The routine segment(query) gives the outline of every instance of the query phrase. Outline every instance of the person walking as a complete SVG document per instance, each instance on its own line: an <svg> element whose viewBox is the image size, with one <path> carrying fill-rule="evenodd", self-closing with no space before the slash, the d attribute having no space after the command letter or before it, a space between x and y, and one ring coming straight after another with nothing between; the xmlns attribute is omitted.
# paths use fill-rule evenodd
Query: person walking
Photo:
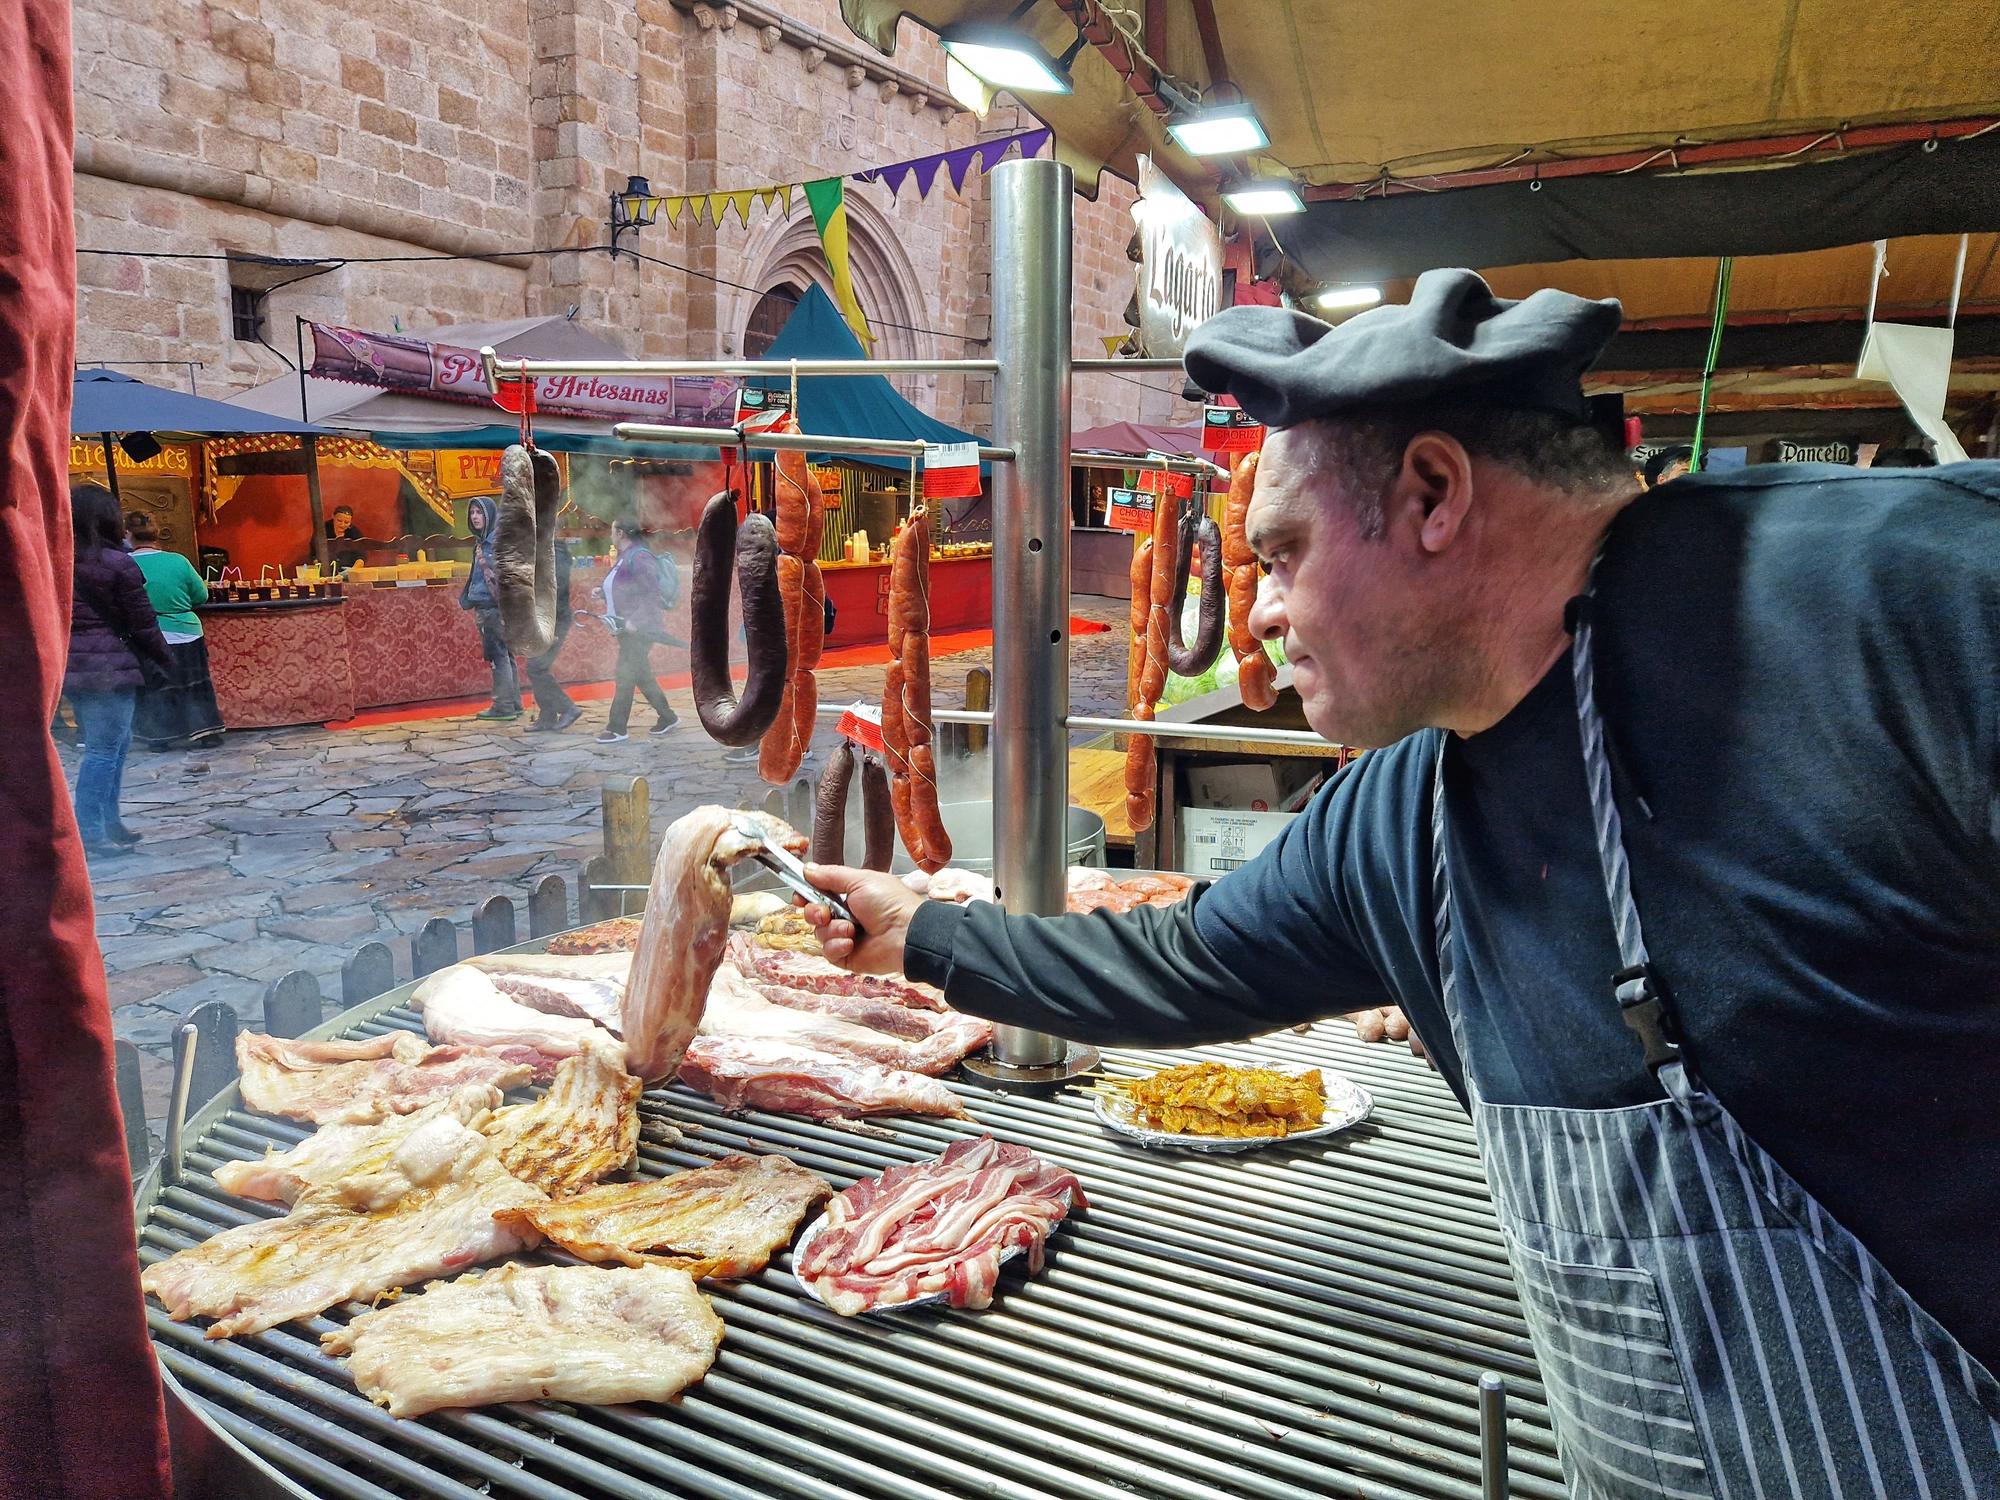
<svg viewBox="0 0 2000 1500"><path fill-rule="evenodd" d="M170 674L174 665L138 564L124 549L123 520L108 488L88 483L72 489L74 597L64 687L76 713L85 744L73 794L85 851L99 857L127 854L141 839L121 821L119 803L136 702L143 681L142 660Z"/></svg>
<svg viewBox="0 0 2000 1500"><path fill-rule="evenodd" d="M474 544L470 573L461 597L461 606L474 612L483 654L493 673L493 702L474 717L482 720L511 721L521 717L521 698L517 668L503 630L495 587L494 532L499 507L492 497L476 496L468 504L468 524Z"/></svg>
<svg viewBox="0 0 2000 1500"><path fill-rule="evenodd" d="M599 744L626 741L634 691L642 694L658 718L650 733L660 735L674 728L679 719L652 672L650 654L653 647L671 639L664 628L664 611L678 597L677 573L668 578L659 559L645 543L643 528L635 517L617 521L613 531L619 558L601 588L606 602L606 621L618 639L614 691L606 729L597 736Z"/></svg>
<svg viewBox="0 0 2000 1500"><path fill-rule="evenodd" d="M554 541L556 613L554 638L549 649L524 663L536 708L536 717L527 732L561 732L576 723L583 713L555 678L554 666L570 630L574 618L570 595L572 559L567 540L559 536Z"/></svg>
<svg viewBox="0 0 2000 1500"><path fill-rule="evenodd" d="M157 522L140 510L126 513L125 530L173 663L166 674L150 674L139 692L134 719L134 738L154 749L185 748L220 735L224 728L216 701L202 625L194 609L208 598L205 582L184 555L160 549Z"/></svg>

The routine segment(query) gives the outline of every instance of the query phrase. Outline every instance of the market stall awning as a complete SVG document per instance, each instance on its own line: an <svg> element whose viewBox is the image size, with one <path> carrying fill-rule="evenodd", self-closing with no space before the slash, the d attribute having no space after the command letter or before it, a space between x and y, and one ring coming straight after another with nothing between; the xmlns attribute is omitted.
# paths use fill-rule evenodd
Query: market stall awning
<svg viewBox="0 0 2000 1500"><path fill-rule="evenodd" d="M366 434L387 448L499 448L518 440L518 420L489 403L478 404L308 375L303 377L304 405L312 421L343 432ZM500 356L518 359L628 359L619 344L565 317L549 316L495 323L450 325L423 335L474 349L492 346ZM611 434L611 421L543 413L533 420L536 443L552 451L701 462L719 458L716 448L622 442ZM230 407L298 418L301 406L301 377L294 373L230 397Z"/></svg>
<svg viewBox="0 0 2000 1500"><path fill-rule="evenodd" d="M242 408L228 403L153 386L131 376L104 369L79 369L74 378L71 432L90 435L137 432L212 435L261 434L324 435L332 429Z"/></svg>
<svg viewBox="0 0 2000 1500"><path fill-rule="evenodd" d="M2000 133L1975 134L2000 108L2000 49L1991 46L1992 0L1916 0L1906 5L1856 6L1844 0L1745 0L1705 8L1662 0L1447 0L1413 6L1394 0L1290 0L1258 5L1176 0L1112 7L1099 0L1042 0L1017 24L1058 56L1083 32L1088 41L1071 65L1074 93L1028 95L1020 102L1055 129L1057 152L1093 181L1100 166L1131 178L1142 152L1212 205L1218 165L1181 153L1164 129L1178 98L1244 99L1255 108L1271 144L1245 163L1255 171L1288 171L1325 200L1274 225L1286 256L1318 280L1382 279L1440 265L1488 266L1585 258L1774 253L1907 233L2000 231ZM888 52L902 14L931 29L997 17L982 0L841 0L851 27ZM1457 187L1474 170L1501 174L1491 186Z"/></svg>
<svg viewBox="0 0 2000 1500"><path fill-rule="evenodd" d="M1198 454L1201 434L1199 426L1166 427L1126 422L1119 422L1075 432L1072 437L1072 451L1094 452L1142 456L1150 452L1184 455Z"/></svg>
<svg viewBox="0 0 2000 1500"><path fill-rule="evenodd" d="M982 440L928 415L901 396L884 376L821 376L800 379L797 417L801 432L829 436L913 439L942 445ZM767 360L860 359L867 356L832 300L815 284L808 287L763 358ZM789 390L790 380L772 378L746 382L770 390ZM885 467L907 469L906 459L857 460Z"/></svg>

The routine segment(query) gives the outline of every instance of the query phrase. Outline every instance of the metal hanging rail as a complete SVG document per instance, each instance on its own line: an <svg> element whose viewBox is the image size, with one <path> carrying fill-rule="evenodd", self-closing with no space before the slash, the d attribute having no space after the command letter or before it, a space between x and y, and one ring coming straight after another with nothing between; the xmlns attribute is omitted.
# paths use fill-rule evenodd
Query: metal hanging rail
<svg viewBox="0 0 2000 1500"><path fill-rule="evenodd" d="M994 359L921 360L829 359L786 361L725 360L720 361L662 360L503 360L490 345L480 350L483 372L490 388L497 390L500 384L517 384L525 377L578 375L763 377L774 378L829 376L939 374L996 374L1000 367Z"/></svg>
<svg viewBox="0 0 2000 1500"><path fill-rule="evenodd" d="M739 427L717 428L639 423L614 423L613 435L624 441L732 446L787 451L806 451L836 454L871 454L921 458L931 445L922 440L839 436L817 436L810 434L767 432ZM981 445L977 453L982 461L1012 463L1016 456L1012 448Z"/></svg>
<svg viewBox="0 0 2000 1500"><path fill-rule="evenodd" d="M1227 477L1229 471L1213 462L1190 455L1172 455L1140 457L1087 453L1079 454L1072 452L1071 467L1110 470L1154 469Z"/></svg>

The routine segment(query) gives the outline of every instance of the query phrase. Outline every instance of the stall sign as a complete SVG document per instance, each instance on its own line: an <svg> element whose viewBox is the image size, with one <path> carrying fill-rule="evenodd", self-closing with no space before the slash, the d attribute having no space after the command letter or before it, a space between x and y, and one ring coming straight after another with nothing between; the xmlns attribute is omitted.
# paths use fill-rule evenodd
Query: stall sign
<svg viewBox="0 0 2000 1500"><path fill-rule="evenodd" d="M500 491L500 466L502 454L497 450L439 450L436 455L435 479L439 490L453 500L496 494Z"/></svg>
<svg viewBox="0 0 2000 1500"><path fill-rule="evenodd" d="M1782 463L1812 463L1852 465L1856 462L1857 452L1855 443L1847 440L1800 440L1777 438L1775 445L1775 461Z"/></svg>
<svg viewBox="0 0 2000 1500"><path fill-rule="evenodd" d="M1110 529L1149 535L1153 528L1155 498L1153 494L1133 489L1113 488L1106 491L1105 525Z"/></svg>
<svg viewBox="0 0 2000 1500"><path fill-rule="evenodd" d="M841 470L831 467L820 466L810 468L810 472L820 491L823 509L830 512L839 510L844 500L845 476Z"/></svg>
<svg viewBox="0 0 2000 1500"><path fill-rule="evenodd" d="M164 445L159 453L143 461L135 461L120 453L118 457L119 473L162 474L186 478L193 474L193 449L186 445ZM69 470L73 472L106 472L104 443L72 438L69 450Z"/></svg>
<svg viewBox="0 0 2000 1500"><path fill-rule="evenodd" d="M1135 277L1139 319L1136 341L1143 356L1158 358L1182 355L1187 337L1221 305L1224 253L1216 224L1144 155L1138 157L1140 196L1133 209L1141 256Z"/></svg>
<svg viewBox="0 0 2000 1500"><path fill-rule="evenodd" d="M738 391L736 397L735 424L740 426L781 416L792 409L791 393L786 390L761 389L745 386Z"/></svg>
<svg viewBox="0 0 2000 1500"><path fill-rule="evenodd" d="M1212 452L1240 453L1260 450L1263 444L1265 428L1247 413L1239 408L1210 405L1203 408L1201 447Z"/></svg>
<svg viewBox="0 0 2000 1500"><path fill-rule="evenodd" d="M837 733L868 750L881 754L885 749L880 720L880 706L857 702L843 712L836 725Z"/></svg>
<svg viewBox="0 0 2000 1500"><path fill-rule="evenodd" d="M979 461L977 443L927 444L924 456L922 489L925 499L960 498L979 495L980 489Z"/></svg>

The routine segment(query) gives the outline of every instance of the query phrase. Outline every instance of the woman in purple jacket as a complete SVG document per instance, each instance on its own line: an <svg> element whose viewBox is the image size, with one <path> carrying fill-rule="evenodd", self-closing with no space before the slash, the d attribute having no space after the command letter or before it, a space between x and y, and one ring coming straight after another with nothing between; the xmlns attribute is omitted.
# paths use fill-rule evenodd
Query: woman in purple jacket
<svg viewBox="0 0 2000 1500"><path fill-rule="evenodd" d="M121 823L119 805L124 766L131 739L135 704L144 679L141 657L170 672L173 662L145 588L144 575L123 546L123 523L117 503L105 487L87 483L71 489L74 542L74 584L70 640L64 688L76 712L85 743L74 792L78 823L87 852L106 857L127 853L140 838Z"/></svg>

